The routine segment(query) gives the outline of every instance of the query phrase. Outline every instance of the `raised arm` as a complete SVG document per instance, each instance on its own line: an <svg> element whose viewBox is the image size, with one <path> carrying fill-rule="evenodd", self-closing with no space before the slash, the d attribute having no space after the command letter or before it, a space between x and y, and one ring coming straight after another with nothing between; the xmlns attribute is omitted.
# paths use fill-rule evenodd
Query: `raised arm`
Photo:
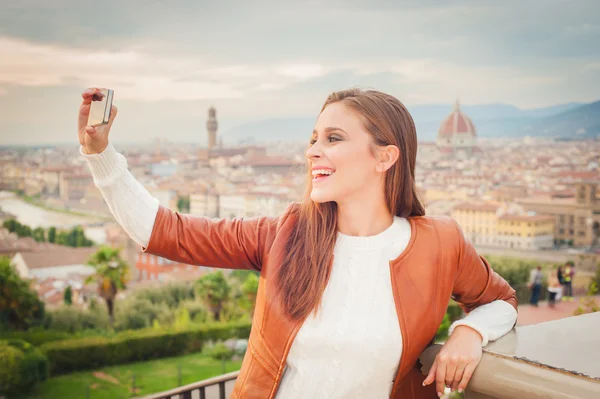
<svg viewBox="0 0 600 399"><path fill-rule="evenodd" d="M114 217L132 239L142 247L148 246L154 222L159 206L159 201L146 190L141 183L137 181L127 168L127 161L125 157L116 151L113 145L109 143L103 152L95 154L86 154L82 147L79 152L86 160L92 174L95 185L100 191L105 201Z"/></svg>
<svg viewBox="0 0 600 399"><path fill-rule="evenodd" d="M138 243L144 251L169 259L187 264L227 268L243 268L260 270L265 256L274 240L279 218L260 217L247 219L237 218L230 220L183 215L160 206L159 201L148 192L133 176L128 170L126 158L117 152L112 144L108 140L108 134L117 113L116 107L112 107L110 122L106 125L95 127L87 126L90 104L99 91L94 88L86 90L82 95L83 100L79 110L78 129L81 155L87 160L96 186L101 192L114 217L132 239Z"/></svg>
<svg viewBox="0 0 600 399"><path fill-rule="evenodd" d="M263 261L274 240L276 232L278 219L269 217L238 218L230 219L213 219L206 217L195 217L174 212L160 205L148 246L143 251L188 264L214 267L261 270Z"/></svg>

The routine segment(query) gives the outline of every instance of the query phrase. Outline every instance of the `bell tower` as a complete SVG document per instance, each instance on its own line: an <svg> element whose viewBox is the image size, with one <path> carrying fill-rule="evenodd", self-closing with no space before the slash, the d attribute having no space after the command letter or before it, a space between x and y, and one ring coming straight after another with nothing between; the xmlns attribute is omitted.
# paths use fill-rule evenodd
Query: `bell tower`
<svg viewBox="0 0 600 399"><path fill-rule="evenodd" d="M217 143L217 135L218 123L216 117L216 110L214 107L210 107L208 111L208 119L206 123L207 130L208 134L208 150L215 148Z"/></svg>

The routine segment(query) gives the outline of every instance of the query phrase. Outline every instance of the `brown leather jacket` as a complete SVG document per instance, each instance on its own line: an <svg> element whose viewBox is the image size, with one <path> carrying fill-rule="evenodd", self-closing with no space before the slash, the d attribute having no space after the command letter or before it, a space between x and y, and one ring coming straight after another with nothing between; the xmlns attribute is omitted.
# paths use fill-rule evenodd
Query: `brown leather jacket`
<svg viewBox="0 0 600 399"><path fill-rule="evenodd" d="M277 269L281 264L286 241L295 223L297 204L292 204L280 218L265 217L224 219L213 219L179 214L160 206L148 246L144 251L187 264L234 269L249 269L261 271L253 323L247 350L231 398L274 398L283 375L289 350L302 322L290 320L285 314L277 298L277 290L274 282ZM431 343L445 314L451 296L468 312L480 305L499 299L507 301L517 308L516 294L506 281L493 271L485 259L477 255L473 247L464 237L456 222L448 217L409 217L411 237L406 249L390 263L390 273L403 344L403 350L390 398L437 398L434 384L422 388L423 376L418 367L418 359L423 350Z"/></svg>

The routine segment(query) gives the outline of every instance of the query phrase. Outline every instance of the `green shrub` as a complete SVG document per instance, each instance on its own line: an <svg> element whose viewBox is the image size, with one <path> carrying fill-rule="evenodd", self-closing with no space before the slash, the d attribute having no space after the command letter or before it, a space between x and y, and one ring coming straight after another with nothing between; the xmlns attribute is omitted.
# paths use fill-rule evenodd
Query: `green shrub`
<svg viewBox="0 0 600 399"><path fill-rule="evenodd" d="M230 324L216 324L193 326L184 329L163 331L151 328L134 331L125 331L110 337L90 337L52 342L40 346L50 361L52 375L113 365L179 355L201 350L205 342L215 340L224 340L235 337L242 338L248 338L250 330L251 323L232 323Z"/></svg>
<svg viewBox="0 0 600 399"><path fill-rule="evenodd" d="M20 339L29 343L35 346L39 346L47 342L57 341L64 339L73 338L72 334L64 332L47 330L43 330L33 329L34 330L22 331L18 331L4 332L0 333L0 339L5 340Z"/></svg>
<svg viewBox="0 0 600 399"><path fill-rule="evenodd" d="M155 303L146 298L140 297L133 297L126 300L117 302L115 312L115 319L114 328L118 331L144 329L153 325L154 320L158 320L161 325L171 325L174 321L175 315L173 309L171 309L164 303L157 302Z"/></svg>
<svg viewBox="0 0 600 399"><path fill-rule="evenodd" d="M181 302L195 299L195 292L192 284L184 283L172 283L165 286L154 288L150 288L139 290L134 294L134 298L137 299L147 300L154 304L165 304L170 308L177 308Z"/></svg>
<svg viewBox="0 0 600 399"><path fill-rule="evenodd" d="M452 299L448 305L447 312L450 322L453 322L463 317L463 311L461 307L454 301Z"/></svg>
<svg viewBox="0 0 600 399"><path fill-rule="evenodd" d="M18 390L21 385L20 364L22 363L24 356L23 352L17 348L11 346L6 342L0 341L0 394L9 394Z"/></svg>
<svg viewBox="0 0 600 399"><path fill-rule="evenodd" d="M109 328L108 314L105 307L97 307L94 311L75 308L70 306L64 306L55 310L46 312L47 314L45 324L49 330L63 332L74 333L83 330L105 330Z"/></svg>
<svg viewBox="0 0 600 399"><path fill-rule="evenodd" d="M14 339L6 341L0 341L0 392L7 394L18 392L23 393L28 391L34 387L37 383L47 379L49 372L49 364L47 358L37 349L29 343L22 340Z"/></svg>
<svg viewBox="0 0 600 399"><path fill-rule="evenodd" d="M444 316L443 320L437 331L435 339L437 341L442 341L447 339L448 338L448 334L449 328L452 322L451 321L448 313L447 312Z"/></svg>
<svg viewBox="0 0 600 399"><path fill-rule="evenodd" d="M199 301L185 301L180 303L180 308L184 308L188 310L191 320L197 323L203 323L209 321L209 313L207 309L205 304Z"/></svg>
<svg viewBox="0 0 600 399"><path fill-rule="evenodd" d="M218 342L205 350L204 353L208 355L212 358L216 360L231 360L235 352L222 342Z"/></svg>

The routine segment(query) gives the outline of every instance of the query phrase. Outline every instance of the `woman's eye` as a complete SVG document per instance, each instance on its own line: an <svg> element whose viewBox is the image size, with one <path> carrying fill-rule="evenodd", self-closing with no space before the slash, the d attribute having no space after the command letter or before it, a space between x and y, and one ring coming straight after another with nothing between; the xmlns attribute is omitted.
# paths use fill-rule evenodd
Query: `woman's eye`
<svg viewBox="0 0 600 399"><path fill-rule="evenodd" d="M334 136L329 136L327 139L329 143L333 142L340 141L340 139ZM315 144L317 140L316 139L312 139L308 142L312 145L314 145Z"/></svg>

